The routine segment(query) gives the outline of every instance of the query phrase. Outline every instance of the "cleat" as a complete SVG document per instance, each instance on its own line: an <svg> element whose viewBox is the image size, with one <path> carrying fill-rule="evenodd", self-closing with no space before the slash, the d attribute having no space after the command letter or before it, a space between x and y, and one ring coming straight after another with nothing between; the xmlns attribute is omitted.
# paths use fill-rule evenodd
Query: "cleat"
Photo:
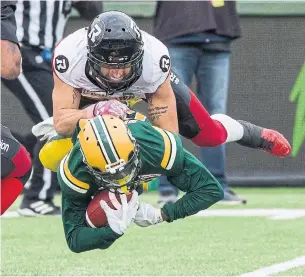
<svg viewBox="0 0 305 277"><path fill-rule="evenodd" d="M239 120L244 129L244 134L241 140L237 141L237 143L242 145L248 147L256 149L261 149L270 154L276 156L281 157L285 157L289 155L291 151L291 147L289 143L282 134L274 130L264 128L260 127L248 122Z"/></svg>
<svg viewBox="0 0 305 277"><path fill-rule="evenodd" d="M263 129L261 133L261 149L262 149L266 152L272 155L280 157L285 157L289 155L291 151L291 147L289 143L282 134L274 130L268 129Z"/></svg>

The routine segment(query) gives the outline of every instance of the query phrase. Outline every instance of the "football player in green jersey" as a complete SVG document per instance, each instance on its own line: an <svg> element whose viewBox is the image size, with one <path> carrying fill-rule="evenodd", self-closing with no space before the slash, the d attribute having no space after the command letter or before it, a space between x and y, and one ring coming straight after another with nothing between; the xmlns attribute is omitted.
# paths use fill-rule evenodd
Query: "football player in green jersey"
<svg viewBox="0 0 305 277"><path fill-rule="evenodd" d="M58 177L62 193L62 217L66 239L69 247L75 253L96 249L105 249L112 245L116 239L123 235L133 221L139 226L144 227L164 222L169 222L192 215L209 207L223 198L223 191L221 186L211 173L193 155L183 148L182 143L178 135L151 125L142 114L132 112L125 121L117 117L109 115L98 116L92 119L80 119L72 138L72 149L62 160L58 168ZM138 195L137 190L144 181L159 175L166 175L171 183L186 193L183 197L173 204L165 204L161 209L157 209L152 206L137 199ZM101 201L101 206L105 211L108 221L108 225L100 228L91 228L86 225L85 216L88 205L94 195L104 189L126 193L133 191L132 199L119 210L112 210L105 202Z"/></svg>

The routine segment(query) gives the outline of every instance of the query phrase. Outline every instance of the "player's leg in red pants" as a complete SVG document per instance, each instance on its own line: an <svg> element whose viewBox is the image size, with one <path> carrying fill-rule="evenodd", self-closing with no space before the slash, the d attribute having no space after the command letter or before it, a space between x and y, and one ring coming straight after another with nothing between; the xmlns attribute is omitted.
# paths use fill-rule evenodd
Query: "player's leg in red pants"
<svg viewBox="0 0 305 277"><path fill-rule="evenodd" d="M31 170L32 165L29 153L27 151L12 135L9 129L1 124L1 207L0 214L2 215L13 203L16 199L21 193L24 185L30 176Z"/></svg>
<svg viewBox="0 0 305 277"><path fill-rule="evenodd" d="M247 147L259 149L262 149L272 155L283 157L288 156L291 151L291 147L288 141L281 134L274 130L263 128L255 125L249 122L239 120L235 120L228 116L219 114L210 116L209 114L195 95L179 78L174 72L171 72L171 85L176 96L177 110L180 134L185 137L192 140L193 143L201 147L211 147L218 146L226 142L235 141L240 144Z"/></svg>

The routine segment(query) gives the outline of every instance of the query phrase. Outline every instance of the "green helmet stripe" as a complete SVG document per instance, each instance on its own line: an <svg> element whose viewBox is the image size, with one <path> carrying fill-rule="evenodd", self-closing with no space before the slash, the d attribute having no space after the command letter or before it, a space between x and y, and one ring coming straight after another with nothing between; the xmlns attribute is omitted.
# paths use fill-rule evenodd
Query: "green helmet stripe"
<svg viewBox="0 0 305 277"><path fill-rule="evenodd" d="M119 160L115 157L117 156L113 148L112 142L107 129L103 121L104 120L100 120L100 117L97 117L91 120L94 131L98 140L100 146L108 164L116 163Z"/></svg>
<svg viewBox="0 0 305 277"><path fill-rule="evenodd" d="M117 161L121 160L120 159L119 155L115 146L110 136L110 134L107 126L103 118L101 117L99 117L99 119L104 129L105 133L108 137L109 144L114 155Z"/></svg>
<svg viewBox="0 0 305 277"><path fill-rule="evenodd" d="M99 134L98 133L97 129L93 121L94 120L89 120L90 123L92 128L93 128L94 134L97 141L99 142L98 145L100 149L105 161L108 163L110 163L110 160L105 150L103 150L103 143L101 143ZM83 156L85 157L84 154Z"/></svg>

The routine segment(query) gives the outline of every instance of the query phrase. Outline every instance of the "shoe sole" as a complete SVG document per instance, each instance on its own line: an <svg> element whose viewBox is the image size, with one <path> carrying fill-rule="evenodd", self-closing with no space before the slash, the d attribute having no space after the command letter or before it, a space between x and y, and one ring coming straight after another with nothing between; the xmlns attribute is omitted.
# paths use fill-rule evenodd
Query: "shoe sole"
<svg viewBox="0 0 305 277"><path fill-rule="evenodd" d="M31 217L41 216L41 214L37 213L36 214L33 210L26 208L24 209L18 209L17 211L20 216Z"/></svg>
<svg viewBox="0 0 305 277"><path fill-rule="evenodd" d="M26 208L22 209L18 209L17 211L20 216L29 217L46 216L61 216L61 214L45 214L35 213L33 210Z"/></svg>

